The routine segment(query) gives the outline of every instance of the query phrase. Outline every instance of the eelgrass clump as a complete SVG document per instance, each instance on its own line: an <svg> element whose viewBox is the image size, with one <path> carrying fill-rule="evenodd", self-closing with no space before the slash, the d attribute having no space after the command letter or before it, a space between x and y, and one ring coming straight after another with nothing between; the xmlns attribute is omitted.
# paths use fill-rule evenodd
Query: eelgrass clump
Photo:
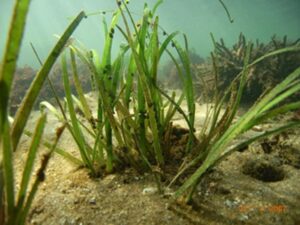
<svg viewBox="0 0 300 225"><path fill-rule="evenodd" d="M101 56L94 50L88 51L73 44L69 45L69 58L65 52L61 60L66 98L67 110L61 106L59 111L47 102L41 102L41 108L46 107L55 114L60 121L64 123L76 142L80 152L82 164L88 168L92 176L97 176L114 171L123 166L130 166L136 168L139 172L149 171L153 173L159 189L161 191L161 178L164 174L166 159L170 146L165 145L173 128L172 119L177 110L182 114L190 128L185 153L190 152L195 140L194 133L194 125L195 109L189 58L186 39L184 48L174 39L178 32L163 35L160 41L159 19L155 14L157 7L163 2L159 0L151 11L145 3L143 18L138 22L134 22L126 3L118 2L118 7L113 15L110 25L103 19L105 39L104 47ZM184 87L183 94L176 99L175 93L170 97L158 87L157 73L161 58L164 53L169 55L176 65ZM97 93L98 109L96 116L94 116L83 91L78 75L77 60L81 60L90 70L93 90ZM112 60L111 51L114 38L117 34L122 35L126 43L122 45L116 58ZM72 95L70 87L70 76L74 81L78 98ZM180 107L180 103L187 100L188 110L187 116ZM167 47L172 46L179 57L178 62ZM124 29L118 25L120 18L125 23ZM84 119L78 117L76 111L78 107ZM67 64L68 59L71 63L71 76ZM125 57L129 57L129 62L125 64ZM93 139L92 143L87 141Z"/></svg>
<svg viewBox="0 0 300 225"><path fill-rule="evenodd" d="M195 150L193 157L182 165L182 168L172 181L171 184L181 176L186 171L191 168L196 168L193 174L189 176L183 184L175 193L176 198L184 196L183 201L190 202L193 194L197 185L204 174L232 152L253 142L269 135L276 134L288 129L299 127L300 121L298 120L287 122L257 135L249 138L228 149L229 144L239 135L249 130L253 127L266 121L274 118L279 115L291 111L300 109L300 101L296 101L288 103L283 101L300 90L300 67L290 74L280 83L272 89L260 97L260 99L243 115L234 123L234 119L236 114L249 77L249 72L252 67L264 60L275 55L283 54L289 52L300 51L300 47L296 45L289 47L280 49L266 54L250 62L252 43L248 43L245 54L243 69L232 82L224 93L219 93L218 88L215 89L214 102L214 108L207 116L206 123L201 132L199 143ZM217 62L215 53L211 53L214 62L215 74L218 77ZM221 108L225 108L225 112L221 114Z"/></svg>
<svg viewBox="0 0 300 225"><path fill-rule="evenodd" d="M126 3L122 1L117 1L118 8L113 15L110 26L104 19L105 41L102 57L95 50L88 51L73 45L69 46L73 77L76 84L78 99L71 95L67 65L67 55L63 56L62 60L64 81L69 117L61 116L67 114L63 109L61 113L55 112L68 125L70 131L79 147L83 163L95 175L102 173L111 173L121 165L127 164L141 171L151 170L161 191L161 178L165 175L166 157L169 151L168 136L173 130L172 119L175 112L179 112L186 121L188 128L188 139L178 172L170 184L171 185L188 170L194 172L176 192L174 196L179 197L187 193L185 201L190 201L196 186L204 173L227 155L242 145L246 145L258 139L299 125L299 121L294 121L275 128L257 136L248 139L231 149L226 148L233 139L254 126L283 113L299 108L299 102L288 103L278 106L283 100L299 91L299 69L296 70L281 83L264 96L242 117L237 122L233 122L235 117L252 67L271 56L278 55L288 52L299 51L299 46L293 46L276 50L256 59L251 59L252 44L248 43L244 53L243 66L242 70L224 93L219 93L217 86L214 93L214 107L207 115L206 123L202 128L198 141L194 134L195 107L190 62L186 38L183 49L175 39L178 32L169 34L165 31L160 35L159 19L155 14L156 9L162 1L158 1L151 11L145 4L143 17L136 23L133 19ZM169 96L157 86L157 71L161 57L163 53L168 54L177 68L179 77L182 81L183 91L176 101L175 95ZM90 69L93 86L98 96L98 111L95 119L92 114L81 88L77 73L76 58L82 60ZM114 37L118 31L123 35L126 44L121 45L119 55L113 60L111 56L111 50ZM79 107L83 113L87 123L79 122L75 110L75 104ZM218 60L214 51L212 58L215 74L215 79L218 79ZM188 111L186 115L180 106L183 101L187 101ZM87 144L87 135L93 137L94 141L92 145ZM118 25L120 18L123 19L124 27ZM129 62L125 63L124 56L129 56ZM170 47L174 49L178 57L173 55ZM225 107L225 114L220 113Z"/></svg>

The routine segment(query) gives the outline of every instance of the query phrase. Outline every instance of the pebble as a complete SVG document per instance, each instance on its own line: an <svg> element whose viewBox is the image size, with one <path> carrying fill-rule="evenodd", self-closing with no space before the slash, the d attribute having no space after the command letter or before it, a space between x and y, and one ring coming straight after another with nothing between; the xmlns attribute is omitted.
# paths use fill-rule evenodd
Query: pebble
<svg viewBox="0 0 300 225"><path fill-rule="evenodd" d="M225 205L231 208L235 205L234 204L233 201L227 199L226 201L225 199Z"/></svg>
<svg viewBox="0 0 300 225"><path fill-rule="evenodd" d="M89 200L89 204L91 204L95 205L96 203L96 199L97 198L93 197Z"/></svg>
<svg viewBox="0 0 300 225"><path fill-rule="evenodd" d="M258 132L262 132L263 130L262 126L256 125L257 126L253 126L252 129L254 131Z"/></svg>
<svg viewBox="0 0 300 225"><path fill-rule="evenodd" d="M239 220L244 221L248 220L249 218L249 216L245 214L241 214L239 217Z"/></svg>
<svg viewBox="0 0 300 225"><path fill-rule="evenodd" d="M158 191L156 187L147 187L143 189L142 194L144 195L148 195L156 193Z"/></svg>
<svg viewBox="0 0 300 225"><path fill-rule="evenodd" d="M230 199L225 200L225 203L224 204L230 208L232 208L236 206L240 203L240 199L237 198L233 200L228 200Z"/></svg>

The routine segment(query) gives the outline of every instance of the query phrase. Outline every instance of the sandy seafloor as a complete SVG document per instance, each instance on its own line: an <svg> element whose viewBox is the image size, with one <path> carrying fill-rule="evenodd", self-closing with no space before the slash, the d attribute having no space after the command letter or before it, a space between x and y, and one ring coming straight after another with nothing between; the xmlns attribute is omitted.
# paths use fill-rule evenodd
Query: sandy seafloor
<svg viewBox="0 0 300 225"><path fill-rule="evenodd" d="M133 225L168 224L172 225L205 224L237 224L300 225L300 142L299 138L300 128L286 132L277 137L254 143L243 151L238 151L229 156L204 177L197 188L194 207L185 207L170 203L170 199L162 196L157 193L156 185L151 174L139 174L132 169L127 170L99 178L91 178L86 169L77 167L59 155L54 153L46 172L46 180L42 183L33 204L26 224L65 225L85 225L89 224L102 225ZM17 183L23 167L30 142L29 138L23 137L15 154L15 165L17 173ZM69 133L65 131L59 143L59 147L79 158L79 154L76 144ZM44 137L53 142L55 135L55 129L62 124L49 112ZM201 105L196 104L196 130L201 129L206 115L206 104ZM260 132L287 119L283 116L281 119L261 126L260 131L254 130L240 138ZM40 113L34 110L27 125L27 130L32 130ZM176 114L174 118L174 124L186 126L181 116ZM47 149L42 145L36 165L40 164L41 158ZM266 151L265 144L269 145L271 151ZM94 96L89 95L91 103ZM279 181L268 181L274 179ZM95 110L95 105L91 107Z"/></svg>

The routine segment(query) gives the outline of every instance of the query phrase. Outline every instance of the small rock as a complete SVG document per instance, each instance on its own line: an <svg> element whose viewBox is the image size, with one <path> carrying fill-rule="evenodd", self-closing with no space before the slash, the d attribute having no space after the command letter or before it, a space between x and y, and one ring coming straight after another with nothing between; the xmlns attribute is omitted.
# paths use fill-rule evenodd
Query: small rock
<svg viewBox="0 0 300 225"><path fill-rule="evenodd" d="M252 129L254 131L258 132L262 132L263 130L262 126L256 125L257 126L253 126Z"/></svg>
<svg viewBox="0 0 300 225"><path fill-rule="evenodd" d="M97 198L93 197L89 200L89 204L95 205L96 203L96 199Z"/></svg>
<svg viewBox="0 0 300 225"><path fill-rule="evenodd" d="M157 188L153 187L146 187L148 188L144 188L142 192L143 195L148 195L156 193L158 191Z"/></svg>
<svg viewBox="0 0 300 225"><path fill-rule="evenodd" d="M231 208L232 207L234 206L233 201L227 199L226 201L225 199L225 205Z"/></svg>
<svg viewBox="0 0 300 225"><path fill-rule="evenodd" d="M230 208L232 208L238 205L240 201L239 199L231 200L227 200L229 199L225 200L225 203L224 204Z"/></svg>
<svg viewBox="0 0 300 225"><path fill-rule="evenodd" d="M245 221L249 219L249 216L245 214L241 214L238 219L242 221Z"/></svg>

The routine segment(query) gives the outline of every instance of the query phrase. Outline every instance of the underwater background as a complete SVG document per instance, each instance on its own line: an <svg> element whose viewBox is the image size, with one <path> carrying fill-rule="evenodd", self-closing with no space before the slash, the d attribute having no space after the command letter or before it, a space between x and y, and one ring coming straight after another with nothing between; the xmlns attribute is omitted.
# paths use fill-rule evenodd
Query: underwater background
<svg viewBox="0 0 300 225"><path fill-rule="evenodd" d="M212 49L212 42L209 35L211 31L217 40L223 38L227 46L232 46L237 40L240 32L242 32L248 40L254 41L258 38L260 42L268 42L274 34L280 39L286 34L288 39L294 41L300 37L300 0L224 0L234 21L231 24L223 7L218 0L189 0L185 1L177 0L165 0L158 10L160 17L160 24L168 31L180 30L182 32L187 34L190 48L196 51L196 53L203 57L207 57ZM30 46L31 41L44 61L57 39L54 34L60 35L71 20L80 10L84 10L87 14L102 11L107 11L105 15L109 20L116 5L115 1L109 0L87 0L83 1L77 0L68 1L56 0L33 0L30 9L27 21L25 35L22 44L21 54L18 63L19 66L28 65L35 68L39 67L35 57ZM102 50L103 34L102 14L98 14L83 21L74 34L75 38L80 41L88 48L93 48L97 50ZM9 0L1 0L0 7L0 53L2 58L6 38L13 5L13 1ZM138 12L142 12L144 1L136 0L130 2L130 7L137 17L141 16ZM156 0L149 0L148 3L151 7L155 4ZM118 45L115 44L115 50L118 51ZM117 40L122 35L116 35Z"/></svg>
<svg viewBox="0 0 300 225"><path fill-rule="evenodd" d="M0 225L67 224L108 224L119 225L154 224L177 225L204 224L240 224L291 225L300 224L300 138L300 58L299 1L259 0L202 0L194 1L150 0L96 0L92 1L0 0L0 57L4 55L0 67ZM11 1L16 3L14 10ZM24 24L27 17L26 31Z"/></svg>

